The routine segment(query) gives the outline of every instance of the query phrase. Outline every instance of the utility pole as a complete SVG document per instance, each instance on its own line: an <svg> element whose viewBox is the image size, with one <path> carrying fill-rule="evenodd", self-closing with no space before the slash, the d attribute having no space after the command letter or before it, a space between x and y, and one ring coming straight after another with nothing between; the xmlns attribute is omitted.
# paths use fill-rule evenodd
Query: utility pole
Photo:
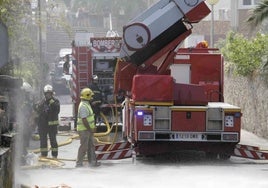
<svg viewBox="0 0 268 188"><path fill-rule="evenodd" d="M42 22L42 18L41 15L42 17L41 8L41 0L38 0L39 20L39 60L40 70L41 68L40 73L40 77L39 82L40 80L39 87L40 97L41 97L43 93L42 94L43 79L44 81L43 70L44 72L43 67L43 62L42 51L43 53L42 48L42 25L41 27Z"/></svg>
<svg viewBox="0 0 268 188"><path fill-rule="evenodd" d="M211 6L211 26L210 41L210 45L213 49L214 47L214 5L218 3L219 0L207 0L207 1Z"/></svg>

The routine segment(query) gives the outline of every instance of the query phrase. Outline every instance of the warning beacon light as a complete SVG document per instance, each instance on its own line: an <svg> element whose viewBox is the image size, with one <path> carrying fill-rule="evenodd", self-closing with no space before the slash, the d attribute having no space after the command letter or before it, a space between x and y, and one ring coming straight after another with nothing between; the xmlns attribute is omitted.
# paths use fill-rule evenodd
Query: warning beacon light
<svg viewBox="0 0 268 188"><path fill-rule="evenodd" d="M143 116L144 115L143 111L138 111L136 112L137 116Z"/></svg>

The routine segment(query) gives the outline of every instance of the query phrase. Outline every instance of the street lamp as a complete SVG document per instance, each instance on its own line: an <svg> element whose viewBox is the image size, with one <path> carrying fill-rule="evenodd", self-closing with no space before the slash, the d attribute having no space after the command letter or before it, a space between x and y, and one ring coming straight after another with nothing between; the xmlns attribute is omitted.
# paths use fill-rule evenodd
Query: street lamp
<svg viewBox="0 0 268 188"><path fill-rule="evenodd" d="M210 41L210 45L213 49L214 45L214 5L218 3L219 0L206 0L208 3L209 4L211 5L211 26Z"/></svg>

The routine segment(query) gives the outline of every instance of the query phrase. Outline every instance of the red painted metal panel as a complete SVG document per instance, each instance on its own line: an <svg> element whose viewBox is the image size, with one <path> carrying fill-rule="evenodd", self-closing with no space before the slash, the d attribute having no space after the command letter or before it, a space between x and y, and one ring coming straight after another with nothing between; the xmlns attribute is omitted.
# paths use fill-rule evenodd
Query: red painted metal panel
<svg viewBox="0 0 268 188"><path fill-rule="evenodd" d="M171 76L167 75L137 75L133 77L132 93L132 97L134 101L151 101L168 102L173 101L173 88L174 84L173 79Z"/></svg>
<svg viewBox="0 0 268 188"><path fill-rule="evenodd" d="M188 59L175 59L174 63L177 64L191 64L191 83L194 84L199 84L200 81L206 81L204 82L211 81L209 82L216 81L220 81L222 78L222 58L221 54L216 53L204 53L205 51L201 49L180 49L178 54L176 55L188 55L191 57ZM206 51L207 52L209 50L205 49Z"/></svg>
<svg viewBox="0 0 268 188"><path fill-rule="evenodd" d="M193 62L191 68L192 75L191 78L192 83L197 84L201 81L220 81L221 79L221 70L222 72L221 63L221 55L200 54L195 54L197 55L191 55L191 61Z"/></svg>
<svg viewBox="0 0 268 188"><path fill-rule="evenodd" d="M223 59L221 54L215 52L214 53L215 49L196 49L198 48L188 49L184 48L179 50L177 54L178 57L175 57L174 62L176 64L191 64L191 71L190 84L196 84L203 85L207 94L212 96L208 96L209 101L214 102L223 102L223 82L224 84L223 75ZM213 95L211 92L213 89Z"/></svg>
<svg viewBox="0 0 268 188"><path fill-rule="evenodd" d="M114 88L114 92L117 93L121 90L127 91L131 91L133 78L136 73L137 69L138 68L133 65L122 61L118 61L117 64L115 71L115 79Z"/></svg>
<svg viewBox="0 0 268 188"><path fill-rule="evenodd" d="M175 84L174 87L174 104L177 105L207 105L208 102L206 97L204 88L202 86L190 84Z"/></svg>
<svg viewBox="0 0 268 188"><path fill-rule="evenodd" d="M218 81L210 82L206 82L202 81L198 83L200 84L198 85L200 85L205 89L205 93L208 101L211 102L217 102L222 101L224 100L220 98L223 98L222 94L218 92L220 91L220 87L219 89L219 83Z"/></svg>
<svg viewBox="0 0 268 188"><path fill-rule="evenodd" d="M172 118L172 125L171 130L174 131L192 131L196 132L200 131L205 131L206 129L206 112L188 111L174 111L173 110L171 120ZM187 114L188 112L188 116Z"/></svg>
<svg viewBox="0 0 268 188"><path fill-rule="evenodd" d="M186 12L186 17L189 22L196 23L203 19L205 17L210 13L210 9L207 6L205 2L201 2L200 4L187 13Z"/></svg>

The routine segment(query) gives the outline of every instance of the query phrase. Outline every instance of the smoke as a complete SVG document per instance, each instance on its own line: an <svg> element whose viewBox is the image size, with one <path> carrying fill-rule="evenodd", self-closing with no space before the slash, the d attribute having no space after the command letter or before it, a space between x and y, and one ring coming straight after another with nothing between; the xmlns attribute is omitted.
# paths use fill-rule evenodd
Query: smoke
<svg viewBox="0 0 268 188"><path fill-rule="evenodd" d="M13 130L15 133L13 150L13 154L14 182L14 187L18 187L16 186L20 184L20 179L21 175L20 174L21 166L28 165L30 165L28 149L30 142L31 137L33 130L33 121L32 123L33 118L32 116L33 104L32 97L30 92L25 92L24 90L20 90L20 92L16 92L16 94L14 97L13 103L15 104L10 105L15 107L11 110L15 117L14 122Z"/></svg>

